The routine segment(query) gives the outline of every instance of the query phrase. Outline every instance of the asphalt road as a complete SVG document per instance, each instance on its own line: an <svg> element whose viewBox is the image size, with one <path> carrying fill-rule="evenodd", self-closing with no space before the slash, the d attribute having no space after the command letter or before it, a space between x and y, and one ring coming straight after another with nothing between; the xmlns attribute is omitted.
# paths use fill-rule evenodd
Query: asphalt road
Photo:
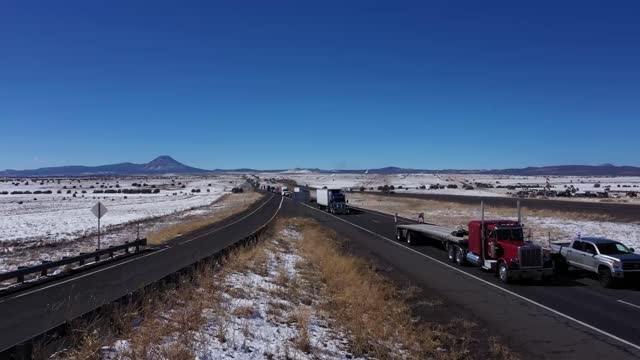
<svg viewBox="0 0 640 360"><path fill-rule="evenodd" d="M591 214L605 214L613 220L640 223L640 205L632 204L595 202L587 201L563 200L541 199L520 199L522 206L532 209L541 210L551 210ZM395 194L388 194L377 192L365 192L365 194L383 197L399 197L451 202L463 204L477 205L483 200L487 206L509 207L516 208L518 198L498 197L487 197L460 195L405 193L398 189Z"/></svg>
<svg viewBox="0 0 640 360"><path fill-rule="evenodd" d="M399 271L411 277L413 281L435 291L452 303L479 318L525 358L593 359L597 358L630 359L640 358L640 291L633 289L603 289L596 280L573 274L546 285L527 283L504 285L494 275L473 267L461 267L448 263L445 251L428 244L411 247L396 241L393 216L369 211L359 211L355 214L334 216L307 205L286 200L283 207L283 214L311 217L330 227L357 246L363 247Z"/></svg>
<svg viewBox="0 0 640 360"><path fill-rule="evenodd" d="M212 225L172 240L168 246L139 256L115 262L72 276L0 298L0 352L34 337L148 285L214 254L240 240L249 236L276 216L282 203L282 198L273 194L267 194L264 200L242 213L238 214Z"/></svg>

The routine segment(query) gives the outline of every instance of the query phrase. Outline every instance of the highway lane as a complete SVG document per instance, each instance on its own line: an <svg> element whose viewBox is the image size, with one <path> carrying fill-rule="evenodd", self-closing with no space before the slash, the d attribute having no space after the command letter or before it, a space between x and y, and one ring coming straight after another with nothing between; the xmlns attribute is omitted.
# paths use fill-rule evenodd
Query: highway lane
<svg viewBox="0 0 640 360"><path fill-rule="evenodd" d="M394 222L392 216L368 211L344 216L334 216L309 207L305 204L286 203L286 213L310 216L332 228L358 246L365 247L377 256L394 265L398 271L409 274L418 282L439 293L457 305L495 327L496 331L519 351L523 350L525 358L571 358L582 359L602 357L607 358L637 358L640 354L640 309L618 301L622 298L630 304L640 305L639 293L633 290L603 289L591 280L573 279L564 279L545 286L529 284L504 285L493 275L473 267L458 267L448 263L445 252L432 246L426 245L409 248L406 244L395 242Z"/></svg>
<svg viewBox="0 0 640 360"><path fill-rule="evenodd" d="M282 198L273 194L267 194L264 200L244 212L171 241L170 245L140 256L112 263L53 282L0 298L0 352L67 322L148 285L214 254L251 234L274 218L282 205Z"/></svg>
<svg viewBox="0 0 640 360"><path fill-rule="evenodd" d="M391 198L396 197L451 202L470 205L477 205L483 200L487 206L509 207L516 208L517 200L520 200L523 207L539 210L552 210L590 214L605 214L613 220L640 223L640 205L634 204L612 203L606 203L591 201L562 200L544 199L520 199L508 197L487 197L463 195L430 194L420 193L406 193L401 190L397 190L395 194L387 194L379 192L364 192L368 195Z"/></svg>

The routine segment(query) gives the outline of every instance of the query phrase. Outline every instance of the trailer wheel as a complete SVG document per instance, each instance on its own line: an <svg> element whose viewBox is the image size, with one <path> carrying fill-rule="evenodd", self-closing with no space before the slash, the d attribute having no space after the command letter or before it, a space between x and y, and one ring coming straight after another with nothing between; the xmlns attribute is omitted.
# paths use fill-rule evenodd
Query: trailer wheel
<svg viewBox="0 0 640 360"><path fill-rule="evenodd" d="M403 239L402 230L398 228L396 228L396 240L400 242L401 242L405 239Z"/></svg>
<svg viewBox="0 0 640 360"><path fill-rule="evenodd" d="M508 270L506 263L502 262L501 261L498 267L498 276L502 282L506 284L509 283Z"/></svg>
<svg viewBox="0 0 640 360"><path fill-rule="evenodd" d="M413 246L415 241L413 239L412 233L411 231L407 231L406 236L406 241L409 246Z"/></svg>
<svg viewBox="0 0 640 360"><path fill-rule="evenodd" d="M448 254L448 258L451 263L455 263L456 261L456 247L449 244L447 252Z"/></svg>
<svg viewBox="0 0 640 360"><path fill-rule="evenodd" d="M456 247L456 250L455 254L456 258L456 262L460 265L464 265L465 263L465 254L463 249L459 247Z"/></svg>

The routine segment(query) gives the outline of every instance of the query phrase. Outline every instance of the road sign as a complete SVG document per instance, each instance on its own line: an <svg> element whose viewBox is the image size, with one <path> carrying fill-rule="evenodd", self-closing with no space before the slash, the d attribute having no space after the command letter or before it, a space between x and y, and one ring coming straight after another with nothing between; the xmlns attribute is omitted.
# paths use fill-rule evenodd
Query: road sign
<svg viewBox="0 0 640 360"><path fill-rule="evenodd" d="M100 231L100 219L107 213L107 209L100 201L93 206L91 210L93 214L97 217L98 221L98 251L100 248L100 240L101 236Z"/></svg>
<svg viewBox="0 0 640 360"><path fill-rule="evenodd" d="M94 215L99 219L107 213L107 209L100 201L93 206L91 210Z"/></svg>

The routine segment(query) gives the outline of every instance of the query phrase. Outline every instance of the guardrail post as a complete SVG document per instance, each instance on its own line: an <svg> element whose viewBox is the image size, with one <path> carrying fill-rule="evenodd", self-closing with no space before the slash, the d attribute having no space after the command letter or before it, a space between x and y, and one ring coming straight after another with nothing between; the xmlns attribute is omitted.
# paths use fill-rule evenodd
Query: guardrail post
<svg viewBox="0 0 640 360"><path fill-rule="evenodd" d="M84 266L85 264L85 259L83 258L82 257L79 261L79 266ZM86 255L86 253L82 252L80 253L81 257L82 255Z"/></svg>
<svg viewBox="0 0 640 360"><path fill-rule="evenodd" d="M101 255L97 254L95 256L95 261L96 263L100 261L100 256ZM98 251L98 249L95 250Z"/></svg>
<svg viewBox="0 0 640 360"><path fill-rule="evenodd" d="M49 271L45 268L46 269L42 269L41 274L41 276L47 276L48 272ZM43 264L47 264L52 262L47 260L46 260L42 260L41 263Z"/></svg>
<svg viewBox="0 0 640 360"><path fill-rule="evenodd" d="M125 241L125 245L126 245L125 249L125 253L127 253L127 255L130 251L129 250L129 241Z"/></svg>
<svg viewBox="0 0 640 360"><path fill-rule="evenodd" d="M112 258L113 258L114 253L112 249L114 247L112 246L107 247L109 248L109 257Z"/></svg>
<svg viewBox="0 0 640 360"><path fill-rule="evenodd" d="M24 274L19 274L17 277L17 283L21 283L24 282ZM24 266L18 266L18 270L26 269L28 267Z"/></svg>

